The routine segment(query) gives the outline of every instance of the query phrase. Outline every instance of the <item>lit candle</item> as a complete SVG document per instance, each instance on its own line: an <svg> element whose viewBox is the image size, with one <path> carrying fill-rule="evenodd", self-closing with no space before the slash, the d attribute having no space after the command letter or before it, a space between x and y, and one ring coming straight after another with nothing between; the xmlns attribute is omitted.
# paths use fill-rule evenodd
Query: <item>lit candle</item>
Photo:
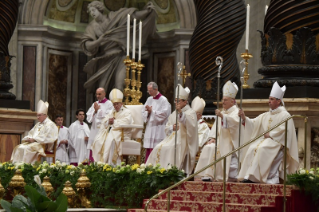
<svg viewBox="0 0 319 212"><path fill-rule="evenodd" d="M267 14L268 6L267 4L265 7L265 16Z"/></svg>
<svg viewBox="0 0 319 212"><path fill-rule="evenodd" d="M129 52L130 38L130 16L128 13L127 18L127 56L129 56Z"/></svg>
<svg viewBox="0 0 319 212"><path fill-rule="evenodd" d="M142 23L140 20L139 27L139 51L138 60L141 61L141 55L142 41Z"/></svg>
<svg viewBox="0 0 319 212"><path fill-rule="evenodd" d="M251 5L247 4L247 8L246 21L246 42L245 49L249 50L248 49L249 39L249 27L250 11L250 6Z"/></svg>
<svg viewBox="0 0 319 212"><path fill-rule="evenodd" d="M133 26L133 47L132 52L133 50L132 55L132 59L135 59L135 54L136 40L136 20L134 17Z"/></svg>

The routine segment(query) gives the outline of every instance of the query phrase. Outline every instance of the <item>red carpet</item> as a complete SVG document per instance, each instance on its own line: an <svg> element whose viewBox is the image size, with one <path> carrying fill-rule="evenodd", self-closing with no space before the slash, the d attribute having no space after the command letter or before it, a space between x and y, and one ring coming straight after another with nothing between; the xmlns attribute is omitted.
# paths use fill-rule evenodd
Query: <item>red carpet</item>
<svg viewBox="0 0 319 212"><path fill-rule="evenodd" d="M226 212L275 212L283 211L283 185L255 184L231 183L227 183L226 188ZM222 204L223 200L222 195L223 187L223 183L216 183L196 181L191 181L189 182L185 182L176 189L171 192L171 203L170 207L171 211L183 211L218 212L222 211ZM304 202L299 204L298 203L302 196L299 191L292 190L292 186L287 186L286 195L287 193L287 205L286 203L287 212L291 212L304 211L307 198L303 198ZM147 210L153 212L167 211L167 194L164 194L157 199L152 200ZM144 207L143 209L129 209L128 212L140 212L144 211ZM144 200L143 208L147 201L148 200Z"/></svg>

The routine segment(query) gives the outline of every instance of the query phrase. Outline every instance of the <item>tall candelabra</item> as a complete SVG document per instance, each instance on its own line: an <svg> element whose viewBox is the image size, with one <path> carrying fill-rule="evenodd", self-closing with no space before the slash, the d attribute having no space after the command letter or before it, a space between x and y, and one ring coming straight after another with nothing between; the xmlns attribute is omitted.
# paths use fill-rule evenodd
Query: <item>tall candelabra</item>
<svg viewBox="0 0 319 212"><path fill-rule="evenodd" d="M142 92L140 90L142 85L141 78L141 72L144 67L146 67L142 64L140 60L136 63L134 57L132 60L128 55L124 61L124 62L126 66L126 78L124 79L125 83L126 86L124 90L125 102L126 105L136 105L143 104L139 102L142 96ZM131 77L129 71L129 70L131 70ZM136 76L136 69L137 71L137 79Z"/></svg>
<svg viewBox="0 0 319 212"><path fill-rule="evenodd" d="M248 49L245 49L247 50L243 53L241 53L241 57L245 60L245 65L246 65L244 73L244 84L242 85L243 89L246 89L251 87L247 84L248 78L249 80L248 64L249 64L248 61L250 59L254 56L248 52Z"/></svg>

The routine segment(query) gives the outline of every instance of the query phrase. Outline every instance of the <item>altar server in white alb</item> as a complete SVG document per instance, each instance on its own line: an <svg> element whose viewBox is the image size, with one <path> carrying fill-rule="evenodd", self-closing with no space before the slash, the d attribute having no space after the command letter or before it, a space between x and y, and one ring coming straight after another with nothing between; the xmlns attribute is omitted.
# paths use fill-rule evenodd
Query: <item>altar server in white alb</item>
<svg viewBox="0 0 319 212"><path fill-rule="evenodd" d="M147 100L142 111L143 118L145 123L147 123L144 136L143 146L146 150L146 154L145 161L147 160L154 147L165 138L165 127L169 116L171 112L171 106L166 97L163 96L158 90L158 85L154 82L150 82L147 86L148 92L150 96Z"/></svg>
<svg viewBox="0 0 319 212"><path fill-rule="evenodd" d="M239 175L239 180L242 180L247 183L256 182L274 184L279 183L279 177L283 178L283 166L284 162L283 160L285 140L285 123L284 123L257 140L250 144L243 162ZM269 104L270 110L253 119L246 117L243 110L238 113L242 118L245 131L245 140L250 140L263 133L278 124L285 119L291 116L287 111L283 105L283 98L286 88L285 86L280 87L276 81L272 88L269 98ZM295 173L299 165L298 152L298 148L294 124L293 120L291 118L288 122L287 143L287 174Z"/></svg>
<svg viewBox="0 0 319 212"><path fill-rule="evenodd" d="M45 151L53 151L54 142L58 139L58 129L55 123L50 120L47 115L49 104L40 100L37 105L37 119L39 122L29 131L28 135L23 138L22 141L23 143L15 147L12 154L11 159L13 163L17 162L30 163L34 163L37 159L38 155L46 156Z"/></svg>
<svg viewBox="0 0 319 212"><path fill-rule="evenodd" d="M126 108L123 104L123 93L117 89L113 89L110 93L109 97L113 104L114 108L102 121L100 129L97 136L95 138L92 148L93 156L96 161L99 161L113 165L121 165L122 145L122 130L121 125L128 125L133 124L133 119L130 110ZM131 139L132 128L128 128L123 130L123 141Z"/></svg>
<svg viewBox="0 0 319 212"><path fill-rule="evenodd" d="M238 88L236 84L229 81L227 81L223 88L223 97L222 102L223 106L223 110L221 111L216 108L215 113L218 117L217 153L217 159L233 150L238 147L239 131L239 125L238 108L235 101L235 98L238 91ZM202 150L199 160L196 167L195 172L212 163L215 159L216 126L216 122L215 122L210 132L209 136L209 140ZM238 153L234 153L233 155L227 157L226 164L226 179L229 181L237 181L238 169ZM198 174L198 176L201 176L203 181L212 181L214 177L214 166L213 166ZM216 166L216 178L215 180L219 181L223 180L223 162L219 162Z"/></svg>
<svg viewBox="0 0 319 212"><path fill-rule="evenodd" d="M190 175L194 168L195 164L195 160L198 149L198 127L196 113L188 104L188 101L187 101L190 90L187 88L184 89L179 83L179 97L177 98L177 93L178 88L176 88L175 103L176 108L177 112L178 122L176 126L176 110L171 114L168 119L165 130L166 135L165 139L158 144L154 149L148 158L147 163L158 164L158 163L163 167L172 166L176 165L176 167L180 169L184 169L187 174ZM176 164L174 164L175 146L175 136L176 130L177 128L176 160Z"/></svg>
<svg viewBox="0 0 319 212"><path fill-rule="evenodd" d="M201 149L208 140L208 137L210 130L209 126L207 124L202 118L202 114L204 110L206 103L203 99L197 96L193 99L193 100L191 105L192 109L196 112L198 125L199 146Z"/></svg>
<svg viewBox="0 0 319 212"><path fill-rule="evenodd" d="M85 118L85 111L82 109L78 109L76 112L76 116L77 120L70 125L69 130L69 152L70 164L77 166L80 163L87 163L89 159L89 150L87 149L88 139L89 141L90 130L87 124L84 122Z"/></svg>
<svg viewBox="0 0 319 212"><path fill-rule="evenodd" d="M96 95L97 101L93 103L86 114L87 116L87 122L92 123L87 148L90 150L92 149L92 145L101 125L101 122L110 111L113 110L113 105L106 97L105 99L106 94L104 88L98 88L96 91ZM95 161L94 160L91 156L90 159L91 161ZM90 151L90 153L90 157L92 153Z"/></svg>
<svg viewBox="0 0 319 212"><path fill-rule="evenodd" d="M59 130L56 152L56 161L65 162L63 163L69 164L68 146L69 144L68 139L69 141L69 130L67 127L63 126L63 116L61 115L56 115L55 122Z"/></svg>

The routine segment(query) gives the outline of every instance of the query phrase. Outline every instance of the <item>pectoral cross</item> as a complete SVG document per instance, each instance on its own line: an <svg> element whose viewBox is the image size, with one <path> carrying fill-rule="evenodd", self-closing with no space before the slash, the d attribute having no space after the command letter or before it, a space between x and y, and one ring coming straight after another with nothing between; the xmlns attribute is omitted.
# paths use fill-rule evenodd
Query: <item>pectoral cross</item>
<svg viewBox="0 0 319 212"><path fill-rule="evenodd" d="M177 75L180 76L181 76L183 80L183 87L185 87L185 82L187 77L190 77L191 75L189 72L188 74L184 65L183 67L183 71L179 74Z"/></svg>

